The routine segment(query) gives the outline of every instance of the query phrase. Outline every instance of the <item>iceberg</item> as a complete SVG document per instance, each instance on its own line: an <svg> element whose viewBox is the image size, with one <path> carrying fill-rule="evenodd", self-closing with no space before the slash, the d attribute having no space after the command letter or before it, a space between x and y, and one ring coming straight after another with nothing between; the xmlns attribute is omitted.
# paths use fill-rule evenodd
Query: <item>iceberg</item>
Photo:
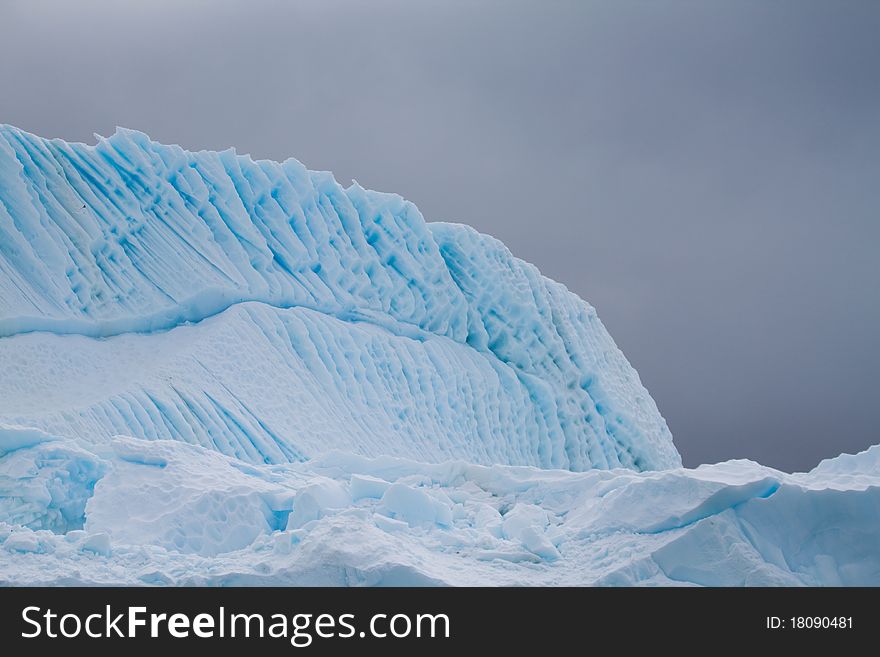
<svg viewBox="0 0 880 657"><path fill-rule="evenodd" d="M254 161L233 151L194 153L155 143L142 133L122 129L93 146L42 139L5 125L0 128L0 362L5 363L0 392L0 421L97 442L121 434L148 439L173 439L204 446L252 463L281 463L311 458L331 447L369 456L386 454L434 461L448 459L582 470L619 467L647 470L681 465L668 428L636 374L588 304L510 253L500 242L459 224L426 223L415 206L398 196L339 185L329 173L309 171L297 161Z"/></svg>
<svg viewBox="0 0 880 657"><path fill-rule="evenodd" d="M426 222L414 205L398 196L339 184L330 173L310 171L297 161L255 161L232 150L192 153L123 128L91 145L44 139L7 125L0 130L0 584L308 585L849 585L880 583L880 460L876 448L824 462L808 473L787 474L744 460L685 469L658 408L590 305L513 254L500 242L461 224Z"/></svg>

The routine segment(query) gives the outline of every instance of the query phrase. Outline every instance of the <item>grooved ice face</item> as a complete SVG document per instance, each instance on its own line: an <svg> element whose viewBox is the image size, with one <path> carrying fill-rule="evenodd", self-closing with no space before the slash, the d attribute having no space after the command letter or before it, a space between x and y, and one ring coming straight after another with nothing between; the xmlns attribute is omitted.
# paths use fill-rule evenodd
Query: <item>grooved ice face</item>
<svg viewBox="0 0 880 657"><path fill-rule="evenodd" d="M0 128L0 348L6 369L0 385L0 419L91 440L122 434L193 442L254 463L296 461L337 447L366 455L390 454L436 461L452 458L578 470L621 467L644 471L681 464L668 430L652 399L589 305L511 254L500 242L457 224L426 224L416 207L399 196L340 186L329 173L311 172L294 160L256 162L233 151L192 153L153 142L140 133L124 129L92 146L42 139L5 125Z"/></svg>

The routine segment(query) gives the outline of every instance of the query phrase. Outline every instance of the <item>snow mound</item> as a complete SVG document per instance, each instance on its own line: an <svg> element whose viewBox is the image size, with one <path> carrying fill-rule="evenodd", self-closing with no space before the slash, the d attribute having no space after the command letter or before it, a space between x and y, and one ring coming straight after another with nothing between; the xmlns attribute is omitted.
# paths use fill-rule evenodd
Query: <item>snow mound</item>
<svg viewBox="0 0 880 657"><path fill-rule="evenodd" d="M646 473L624 470L575 472L500 465L484 466L458 461L427 463L387 456L369 458L337 450L306 462L256 466L205 448L174 441L118 437L99 447L79 440L62 440L21 447L0 458L6 484L0 502L0 584L344 585L880 585L880 467L864 467L856 484L850 474L786 474L747 461ZM57 497L84 501L75 511L60 510L41 485L75 460L84 473L78 495ZM5 495L17 490L14 505Z"/></svg>

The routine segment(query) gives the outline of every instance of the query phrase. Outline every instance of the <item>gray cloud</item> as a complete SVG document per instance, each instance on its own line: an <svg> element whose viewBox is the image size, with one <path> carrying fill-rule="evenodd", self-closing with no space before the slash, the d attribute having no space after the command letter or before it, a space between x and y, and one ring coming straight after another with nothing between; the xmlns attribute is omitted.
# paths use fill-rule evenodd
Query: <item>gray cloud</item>
<svg viewBox="0 0 880 657"><path fill-rule="evenodd" d="M810 468L817 460L880 442L876 428L880 259L880 203L880 6L875 2L740 1L736 2L260 2L49 2L29 0L0 4L0 119L45 136L87 141L122 124L192 149L234 146L257 157L296 158L372 188L399 192L416 202L429 220L465 221L504 240L513 251L592 302L660 405L687 465L743 456L786 469Z"/></svg>

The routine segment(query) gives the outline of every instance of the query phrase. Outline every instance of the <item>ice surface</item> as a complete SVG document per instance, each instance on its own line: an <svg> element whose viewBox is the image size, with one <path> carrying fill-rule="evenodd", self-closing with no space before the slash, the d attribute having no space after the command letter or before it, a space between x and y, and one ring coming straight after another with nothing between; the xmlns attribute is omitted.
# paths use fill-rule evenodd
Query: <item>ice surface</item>
<svg viewBox="0 0 880 657"><path fill-rule="evenodd" d="M200 446L174 441L118 437L101 446L74 438L22 446L0 459L4 491L17 491L18 505L0 504L0 584L410 585L880 585L880 467L864 453L826 462L821 472L785 474L746 460L696 468L639 473L623 469L576 472L501 465L484 466L460 461L428 463L388 456L370 458L337 450L303 463L253 465ZM59 457L68 471L74 462L82 472L73 497L82 501L76 513L64 510L68 495L46 495L44 487L31 484L59 477ZM833 474L831 466L855 459L866 463L855 480L850 473Z"/></svg>
<svg viewBox="0 0 880 657"><path fill-rule="evenodd" d="M104 472L103 462L93 453L77 446L69 441L61 441L42 432L0 425L0 517L7 523L62 533L83 527L85 506L92 494L95 483Z"/></svg>
<svg viewBox="0 0 880 657"><path fill-rule="evenodd" d="M199 444L252 463L283 463L313 457L332 447L367 455L393 454L429 461L459 458L481 463L506 463L579 470L620 467L642 470L679 466L680 459L657 407L589 305L512 254L498 241L458 224L427 224L415 206L396 195L340 186L329 173L308 171L298 161L254 161L233 151L192 153L154 142L142 133L123 129L91 146L39 138L7 125L0 130L0 421L100 442L118 434Z"/></svg>
<svg viewBox="0 0 880 657"><path fill-rule="evenodd" d="M822 462L810 473L786 474L743 460L685 470L655 404L589 304L514 256L498 241L460 225L425 222L416 207L395 195L342 187L327 173L309 171L297 162L253 161L232 151L191 153L125 129L91 146L41 138L0 125L0 584L535 585L880 585L880 447Z"/></svg>

